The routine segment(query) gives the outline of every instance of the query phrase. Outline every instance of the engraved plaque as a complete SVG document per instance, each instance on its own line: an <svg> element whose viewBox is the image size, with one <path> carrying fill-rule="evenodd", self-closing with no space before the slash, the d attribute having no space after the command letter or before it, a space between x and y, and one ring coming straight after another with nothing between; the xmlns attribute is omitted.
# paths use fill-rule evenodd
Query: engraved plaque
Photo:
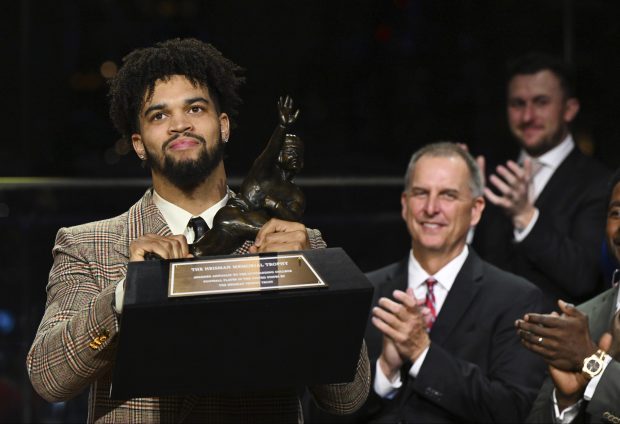
<svg viewBox="0 0 620 424"><path fill-rule="evenodd" d="M233 257L186 262L174 262L170 264L168 297L205 295L242 292L314 287L327 287L326 283L319 276L302 254L286 254L266 257L256 256Z"/></svg>

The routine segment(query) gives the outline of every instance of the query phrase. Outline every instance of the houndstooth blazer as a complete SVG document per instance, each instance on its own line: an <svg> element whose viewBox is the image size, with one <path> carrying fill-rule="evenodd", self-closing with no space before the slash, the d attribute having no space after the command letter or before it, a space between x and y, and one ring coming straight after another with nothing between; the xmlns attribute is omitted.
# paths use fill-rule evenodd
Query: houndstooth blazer
<svg viewBox="0 0 620 424"><path fill-rule="evenodd" d="M174 396L154 398L136 398L125 401L112 400L109 396L112 370L115 356L119 323L112 306L116 285L125 277L129 256L129 244L144 234L153 233L165 236L172 235L153 199L150 188L142 198L125 213L117 217L59 230L53 250L54 262L49 276L46 309L27 359L27 368L30 379L36 391L47 400L51 402L69 400L90 385L88 421L100 423L139 422L302 422L300 401L295 389L264 392L225 394L215 393L203 396ZM355 378L352 383L316 386L309 388L317 403L323 408L333 413L346 414L354 411L364 403L370 386L370 372L365 343L362 348ZM319 231L308 229L311 248L326 247ZM252 242L247 241L236 253L247 253Z"/></svg>

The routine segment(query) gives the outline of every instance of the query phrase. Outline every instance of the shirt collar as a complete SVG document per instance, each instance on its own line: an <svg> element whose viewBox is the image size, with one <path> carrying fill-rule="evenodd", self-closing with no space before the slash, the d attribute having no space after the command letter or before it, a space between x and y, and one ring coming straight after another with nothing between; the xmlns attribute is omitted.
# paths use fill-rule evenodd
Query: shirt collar
<svg viewBox="0 0 620 424"><path fill-rule="evenodd" d="M540 156L537 159L541 164L554 170L558 168L563 161L568 156L575 146L575 143L570 133L569 133L560 144L551 149L551 150ZM519 162L522 163L525 158L533 159L526 152L522 150L519 158Z"/></svg>
<svg viewBox="0 0 620 424"><path fill-rule="evenodd" d="M411 250L408 267L409 277L409 281L413 283L410 286L414 288L424 284L429 277L433 277L439 283L436 283L447 291L450 290L468 255L468 248L466 244L461 252L461 253L454 258L438 271L435 275L431 275L425 270L422 267L415 257L413 250Z"/></svg>
<svg viewBox="0 0 620 424"><path fill-rule="evenodd" d="M162 214L172 233L173 234L183 234L189 221L194 215L161 197L154 189L153 192L153 202L158 207ZM227 203L229 197L228 188L226 193L222 199L198 215L198 216L202 217L210 228L213 226L213 219L216 213Z"/></svg>

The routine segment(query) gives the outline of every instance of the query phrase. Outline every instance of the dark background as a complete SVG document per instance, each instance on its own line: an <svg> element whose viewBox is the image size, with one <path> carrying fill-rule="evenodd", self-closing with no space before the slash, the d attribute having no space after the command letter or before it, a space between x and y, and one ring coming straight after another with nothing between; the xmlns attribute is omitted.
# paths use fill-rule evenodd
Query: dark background
<svg viewBox="0 0 620 424"><path fill-rule="evenodd" d="M614 169L619 163L619 102L620 2L597 0L446 0L274 1L121 0L61 1L25 0L3 3L2 40L2 100L3 136L0 142L0 294L0 421L68 422L85 420L84 398L61 404L47 404L32 392L25 371L25 357L43 312L54 235L58 228L123 213L148 187L148 173L110 125L107 114L107 83L101 65L108 60L119 66L123 56L133 49L174 37L195 37L212 43L247 71L239 122L227 146L227 169L234 182L243 176L276 125L276 98L289 93L302 112L294 130L306 142L306 165L300 183L309 198L305 224L322 229L328 244L343 247L365 272L405 256L408 241L399 214L400 180L412 151L439 138L467 142L473 152L497 159L509 155L516 148L507 131L504 106L506 60L534 49L562 56L575 65L578 74L577 89L583 107L573 127L578 146Z"/></svg>

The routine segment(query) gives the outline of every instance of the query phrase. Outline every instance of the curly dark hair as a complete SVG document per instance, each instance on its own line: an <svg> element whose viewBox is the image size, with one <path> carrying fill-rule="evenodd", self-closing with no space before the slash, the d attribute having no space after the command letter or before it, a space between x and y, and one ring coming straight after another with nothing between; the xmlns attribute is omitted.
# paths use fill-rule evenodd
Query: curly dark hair
<svg viewBox="0 0 620 424"><path fill-rule="evenodd" d="M110 102L110 116L113 124L125 139L138 132L139 124L138 116L146 97L147 101L152 97L156 80L168 80L172 75L183 75L194 84L207 87L218 113L223 112L228 115L233 126L238 113L237 108L242 102L238 92L245 79L242 75L244 69L227 59L213 45L194 39L181 39L177 38L158 43L151 47L134 50L123 58L123 64L116 76L110 80L109 98Z"/></svg>

